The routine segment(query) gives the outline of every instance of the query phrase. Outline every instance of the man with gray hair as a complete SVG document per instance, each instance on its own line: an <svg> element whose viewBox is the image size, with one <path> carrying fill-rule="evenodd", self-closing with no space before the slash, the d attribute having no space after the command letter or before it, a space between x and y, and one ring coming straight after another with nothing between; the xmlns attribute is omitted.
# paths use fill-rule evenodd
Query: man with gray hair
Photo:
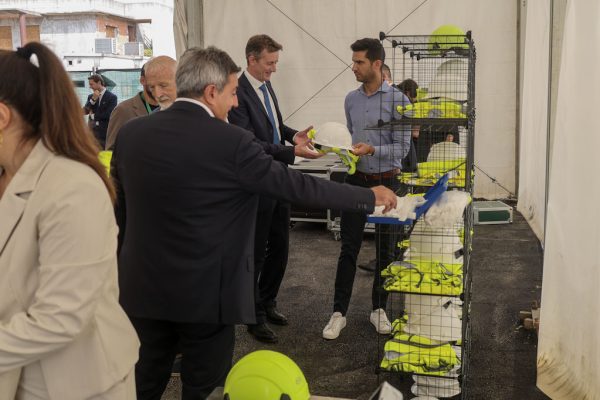
<svg viewBox="0 0 600 400"><path fill-rule="evenodd" d="M126 122L134 118L148 115L159 106L148 87L146 80L146 74L145 69L146 65L144 65L141 70L139 81L143 89L134 96L118 104L111 114L107 131L107 135L105 147L106 150L111 150L119 130ZM173 81L174 79L174 71L173 73Z"/></svg>
<svg viewBox="0 0 600 400"><path fill-rule="evenodd" d="M130 121L120 131L115 144L112 167L117 193L116 214L119 227L119 269L120 301L137 331L141 344L136 371L137 398L159 400L169 379L171 366L179 345L182 355L181 374L183 399L204 399L218 386L223 385L231 365L235 338L234 325L255 323L253 237L259 195L265 195L316 208L332 208L368 212L381 203L388 209L396 205L396 195L385 187L360 188L319 179L289 169L266 154L250 132L226 122L229 110L236 105L237 73L240 69L225 52L210 46L206 49L193 48L183 54L176 73L178 99L167 110Z"/></svg>
<svg viewBox="0 0 600 400"><path fill-rule="evenodd" d="M177 96L177 89L175 80L175 76L177 67L177 61L168 56L162 56L153 57L145 65L146 77L146 83L153 96L157 101L162 111L172 105Z"/></svg>

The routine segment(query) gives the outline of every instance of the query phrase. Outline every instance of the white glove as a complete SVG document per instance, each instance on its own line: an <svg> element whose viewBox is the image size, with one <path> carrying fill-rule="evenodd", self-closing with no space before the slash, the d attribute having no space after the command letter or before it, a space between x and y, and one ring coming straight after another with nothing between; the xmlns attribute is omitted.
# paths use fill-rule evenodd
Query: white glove
<svg viewBox="0 0 600 400"><path fill-rule="evenodd" d="M471 200L470 196L467 192L455 191L448 192L444 192L437 202L431 205L424 218L426 224L433 227L450 227L461 220L465 208Z"/></svg>
<svg viewBox="0 0 600 400"><path fill-rule="evenodd" d="M388 213L384 214L383 213L384 206L376 206L373 215L392 218L396 218L401 221L405 221L407 219L416 219L416 214L415 209L420 206L426 203L427 200L422 196L405 196L403 197L397 197L397 204L396 208L391 210Z"/></svg>

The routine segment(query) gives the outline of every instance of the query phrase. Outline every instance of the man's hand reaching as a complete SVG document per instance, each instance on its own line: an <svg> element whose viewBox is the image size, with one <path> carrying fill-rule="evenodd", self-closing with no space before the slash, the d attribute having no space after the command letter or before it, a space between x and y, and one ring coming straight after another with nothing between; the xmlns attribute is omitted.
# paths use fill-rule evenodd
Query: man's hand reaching
<svg viewBox="0 0 600 400"><path fill-rule="evenodd" d="M309 142L302 145L301 144L297 144L294 148L294 152L295 156L310 159L314 159L322 157L324 154L321 153L315 150L310 143L311 142Z"/></svg>
<svg viewBox="0 0 600 400"><path fill-rule="evenodd" d="M395 193L391 190L385 187L380 185L381 186L376 186L371 188L371 189L375 195L375 205L384 207L383 213L386 213L397 206L397 197Z"/></svg>
<svg viewBox="0 0 600 400"><path fill-rule="evenodd" d="M313 130L313 126L312 125L302 131L298 131L294 136L294 144L299 145L303 145L309 143L311 143L311 139L308 137L308 133L312 128Z"/></svg>

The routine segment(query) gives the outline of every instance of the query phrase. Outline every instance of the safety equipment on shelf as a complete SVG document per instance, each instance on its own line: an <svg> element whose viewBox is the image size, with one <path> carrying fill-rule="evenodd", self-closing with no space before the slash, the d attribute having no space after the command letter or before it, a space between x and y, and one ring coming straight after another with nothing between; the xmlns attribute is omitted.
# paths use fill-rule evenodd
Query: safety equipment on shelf
<svg viewBox="0 0 600 400"><path fill-rule="evenodd" d="M439 341L455 341L462 338L462 324L451 298L443 296L413 295L406 295L405 302L405 307L408 318L406 323L403 329L405 333L415 334Z"/></svg>
<svg viewBox="0 0 600 400"><path fill-rule="evenodd" d="M351 175L355 173L356 167L359 157L355 155L351 152L352 148L352 137L346 125L336 122L326 122L317 129L313 129L309 131L308 136L313 142L317 151L324 153L334 153L338 155L343 163L348 167L348 174Z"/></svg>
<svg viewBox="0 0 600 400"><path fill-rule="evenodd" d="M453 226L461 221L466 207L472 200L471 196L467 192L457 191L449 191L442 194L441 198L430 207L424 218L425 223L430 226L443 228Z"/></svg>
<svg viewBox="0 0 600 400"><path fill-rule="evenodd" d="M451 371L454 367L460 363L455 351L448 343L440 343L421 336L405 334L395 334L393 338L385 343L384 348L384 356L380 366L386 370L401 372L410 372L427 375L442 376Z"/></svg>
<svg viewBox="0 0 600 400"><path fill-rule="evenodd" d="M411 386L411 391L414 395L423 396L436 396L433 398L445 398L452 397L458 395L461 391L460 384L457 379L441 378L432 378L439 380L441 385L441 381L447 381L446 386L431 386L423 385L416 383ZM424 378L430 378L429 376Z"/></svg>
<svg viewBox="0 0 600 400"><path fill-rule="evenodd" d="M427 162L440 161L451 161L460 160L464 161L466 159L465 152L465 148L456 143L452 141L445 141L433 144L430 149L427 158Z"/></svg>
<svg viewBox="0 0 600 400"><path fill-rule="evenodd" d="M438 179L445 174L452 171L456 171L455 176L456 174L464 176L464 171L465 159L453 159L449 160L440 160L423 162L418 164L418 176L421 178L433 178Z"/></svg>
<svg viewBox="0 0 600 400"><path fill-rule="evenodd" d="M448 185L456 187L464 187L466 174L465 168L466 162L466 158L455 158L457 159L437 160L430 160L423 162L417 164L417 173L402 173L400 177L400 182L407 184L419 186L433 186L443 175L448 174ZM442 143L439 143L431 147L433 148ZM455 143L451 143L457 146Z"/></svg>
<svg viewBox="0 0 600 400"><path fill-rule="evenodd" d="M106 168L107 172L107 173L110 177L110 167L112 156L113 151L100 151L98 155L100 161L102 165Z"/></svg>
<svg viewBox="0 0 600 400"><path fill-rule="evenodd" d="M411 375L416 384L426 386L452 387L457 385L458 381L454 379L448 379L451 378L455 378L459 375L455 372L450 372L444 377L436 377L416 375ZM457 356L460 360L460 357L457 353Z"/></svg>
<svg viewBox="0 0 600 400"><path fill-rule="evenodd" d="M409 195L401 197L397 197L397 204L395 208L383 214L384 206L376 206L373 215L376 216L392 218L396 218L400 221L404 221L408 219L416 219L416 214L415 209L425 204L428 201L421 195Z"/></svg>
<svg viewBox="0 0 600 400"><path fill-rule="evenodd" d="M441 99L432 99L430 100L425 100L406 105L398 105L396 108L399 114L409 118L413 118L417 119L422 118L466 118L465 111L463 105L451 100Z"/></svg>
<svg viewBox="0 0 600 400"><path fill-rule="evenodd" d="M310 396L307 382L301 370L295 362L282 353L268 350L259 350L246 355L235 364L227 376L224 388L224 399L233 400L252 400L256 399L273 400L308 400Z"/></svg>
<svg viewBox="0 0 600 400"><path fill-rule="evenodd" d="M463 264L464 246L460 236L463 228L462 223L458 223L451 227L439 228L426 225L423 221L419 220L415 225L411 233L410 239L403 243L407 249L404 254L405 261L425 259L435 262L439 262L453 264Z"/></svg>
<svg viewBox="0 0 600 400"><path fill-rule="evenodd" d="M468 65L466 61L454 59L445 62L439 66L434 77L429 84L428 91L428 98L431 99L437 98L447 100L453 100L462 103L468 98ZM466 106L462 111L463 114L467 114Z"/></svg>
<svg viewBox="0 0 600 400"><path fill-rule="evenodd" d="M396 261L392 263L381 272L381 276L387 278L384 282L383 286L386 291L398 291L412 293L456 296L461 294L463 290L463 277L462 264L448 264L427 260L423 260L411 259L411 261Z"/></svg>
<svg viewBox="0 0 600 400"><path fill-rule="evenodd" d="M400 333L405 333L404 328L405 327L407 322L408 322L408 316L407 314L403 314L402 316L393 321L391 325L392 329L391 333L393 334Z"/></svg>
<svg viewBox="0 0 600 400"><path fill-rule="evenodd" d="M444 55L445 52L453 51L458 54L465 55L465 51L468 51L469 46L466 41L465 33L459 26L449 24L447 25L443 25L434 30L430 35L428 47L430 50L431 55Z"/></svg>

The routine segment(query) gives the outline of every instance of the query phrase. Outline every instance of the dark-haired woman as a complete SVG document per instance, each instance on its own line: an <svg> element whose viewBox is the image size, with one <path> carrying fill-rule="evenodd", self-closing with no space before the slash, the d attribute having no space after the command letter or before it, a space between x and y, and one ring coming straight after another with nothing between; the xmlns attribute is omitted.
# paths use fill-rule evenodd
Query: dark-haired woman
<svg viewBox="0 0 600 400"><path fill-rule="evenodd" d="M134 366L138 355L138 341L134 330L118 302L117 266L116 259L117 232L113 211L114 190L97 156L96 146L81 117L81 110L70 80L57 57L45 46L32 42L17 51L0 51L0 198L0 398L77 400L86 399L135 400Z"/></svg>

